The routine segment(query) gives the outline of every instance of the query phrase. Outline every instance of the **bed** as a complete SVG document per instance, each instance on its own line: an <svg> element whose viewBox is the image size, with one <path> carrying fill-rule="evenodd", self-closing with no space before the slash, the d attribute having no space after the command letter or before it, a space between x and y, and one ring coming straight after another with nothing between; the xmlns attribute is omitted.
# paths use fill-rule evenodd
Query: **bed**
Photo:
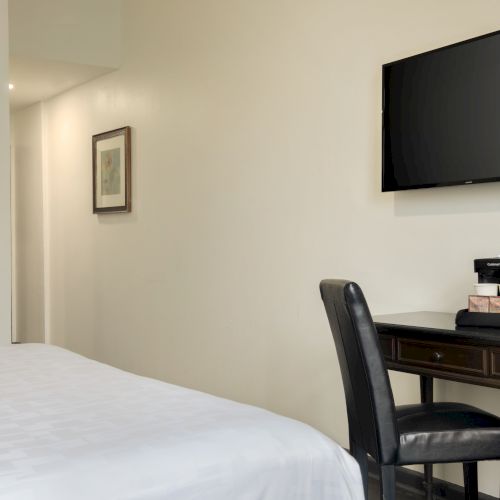
<svg viewBox="0 0 500 500"><path fill-rule="evenodd" d="M0 347L0 498L12 500L195 500L359 500L363 498L361 480L357 464L340 446L309 426L264 410L122 371L54 346L38 344L26 344Z"/></svg>

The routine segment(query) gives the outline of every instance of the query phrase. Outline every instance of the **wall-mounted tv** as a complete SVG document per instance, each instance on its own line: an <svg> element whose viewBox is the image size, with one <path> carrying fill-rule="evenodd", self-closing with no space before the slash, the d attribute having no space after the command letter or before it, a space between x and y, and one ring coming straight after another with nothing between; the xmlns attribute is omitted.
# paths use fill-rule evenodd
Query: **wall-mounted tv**
<svg viewBox="0 0 500 500"><path fill-rule="evenodd" d="M427 187L477 183L500 180L500 31L387 64L383 65L383 128L382 191L394 191Z"/></svg>

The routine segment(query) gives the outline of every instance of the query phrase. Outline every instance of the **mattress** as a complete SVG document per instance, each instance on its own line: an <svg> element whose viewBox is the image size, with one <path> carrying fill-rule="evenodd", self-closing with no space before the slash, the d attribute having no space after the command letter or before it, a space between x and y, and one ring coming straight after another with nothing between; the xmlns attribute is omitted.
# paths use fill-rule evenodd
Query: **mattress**
<svg viewBox="0 0 500 500"><path fill-rule="evenodd" d="M321 433L302 423L261 409L125 372L54 346L38 344L0 346L0 498L12 500L119 500L304 500L363 499L362 485L358 465L342 448Z"/></svg>

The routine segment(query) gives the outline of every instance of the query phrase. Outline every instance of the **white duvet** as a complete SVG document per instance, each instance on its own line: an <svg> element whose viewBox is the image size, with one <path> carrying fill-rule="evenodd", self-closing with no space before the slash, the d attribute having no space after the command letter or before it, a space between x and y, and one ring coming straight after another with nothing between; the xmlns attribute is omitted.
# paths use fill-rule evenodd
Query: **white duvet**
<svg viewBox="0 0 500 500"><path fill-rule="evenodd" d="M308 500L363 499L362 486L357 464L340 446L305 424L256 408L128 373L88 359L57 347L37 344L0 347L0 498L12 500L122 500Z"/></svg>

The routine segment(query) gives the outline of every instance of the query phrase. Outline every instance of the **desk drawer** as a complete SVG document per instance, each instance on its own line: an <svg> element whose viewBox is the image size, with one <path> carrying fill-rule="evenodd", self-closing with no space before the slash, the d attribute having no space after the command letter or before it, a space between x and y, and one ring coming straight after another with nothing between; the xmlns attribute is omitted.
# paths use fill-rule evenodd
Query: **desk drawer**
<svg viewBox="0 0 500 500"><path fill-rule="evenodd" d="M379 338L383 354L385 359L392 361L396 359L395 352L395 338L391 336L385 335L380 335Z"/></svg>
<svg viewBox="0 0 500 500"><path fill-rule="evenodd" d="M441 371L449 371L458 372L471 375L487 376L487 349L473 346L453 345L441 343L429 342L421 342L416 340L406 339L397 339L397 362L405 364L419 366Z"/></svg>
<svg viewBox="0 0 500 500"><path fill-rule="evenodd" d="M491 359L491 375L492 377L500 379L500 350L494 349L490 351Z"/></svg>

